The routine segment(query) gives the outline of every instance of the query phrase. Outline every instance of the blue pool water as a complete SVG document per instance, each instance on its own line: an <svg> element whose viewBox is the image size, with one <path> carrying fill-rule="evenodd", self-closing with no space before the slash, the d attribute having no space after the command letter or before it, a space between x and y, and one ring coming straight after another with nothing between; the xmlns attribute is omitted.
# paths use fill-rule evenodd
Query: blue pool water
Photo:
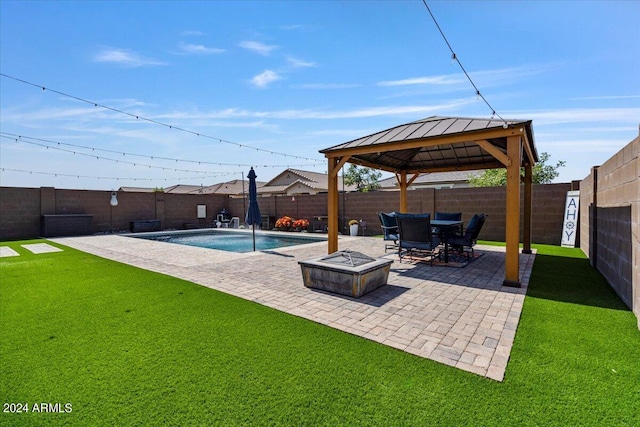
<svg viewBox="0 0 640 427"><path fill-rule="evenodd" d="M242 253L253 251L253 242L251 233L240 232L236 233L232 232L223 232L209 231L205 233L171 234L138 235L134 237L152 240L219 250ZM275 234L268 234L256 233L256 251L262 251L297 245L326 241L325 239L316 237L279 235Z"/></svg>

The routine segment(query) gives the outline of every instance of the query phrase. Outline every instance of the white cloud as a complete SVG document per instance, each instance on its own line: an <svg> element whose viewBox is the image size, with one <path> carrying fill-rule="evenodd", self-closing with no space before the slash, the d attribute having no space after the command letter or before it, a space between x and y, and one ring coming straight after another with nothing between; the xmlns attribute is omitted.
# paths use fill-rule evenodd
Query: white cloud
<svg viewBox="0 0 640 427"><path fill-rule="evenodd" d="M310 83L304 84L294 85L293 88L300 89L342 89L360 87L363 85L357 84L352 84L330 83Z"/></svg>
<svg viewBox="0 0 640 427"><path fill-rule="evenodd" d="M428 76L404 79L398 80L376 82L376 86L395 86L418 85L444 85L459 84L465 82L464 78L459 75L442 75L440 76Z"/></svg>
<svg viewBox="0 0 640 427"><path fill-rule="evenodd" d="M113 63L128 67L159 66L167 65L167 62L144 57L133 51L128 49L112 48L108 47L103 49L94 56L94 61L97 62Z"/></svg>
<svg viewBox="0 0 640 427"><path fill-rule="evenodd" d="M529 120L533 120L534 125L546 125L576 123L585 123L592 124L600 122L609 124L614 123L631 123L636 124L640 115L640 108L584 108L580 109L568 109L546 110L542 111L538 110L528 111L524 110L507 112L502 116L519 117Z"/></svg>
<svg viewBox="0 0 640 427"><path fill-rule="evenodd" d="M282 77L275 72L271 70L265 70L265 71L253 77L251 81L256 87L264 88L273 82L281 79Z"/></svg>
<svg viewBox="0 0 640 427"><path fill-rule="evenodd" d="M294 68L298 68L315 67L317 63L307 61L297 58L291 56L287 56L286 59L290 66Z"/></svg>
<svg viewBox="0 0 640 427"><path fill-rule="evenodd" d="M557 138L552 141L536 145L547 145L557 153L569 153L575 156L577 152L581 155L587 153L602 153L613 154L625 146L629 141L622 139L612 139L608 138L596 139L569 139Z"/></svg>
<svg viewBox="0 0 640 427"><path fill-rule="evenodd" d="M472 71L468 73L474 81L480 88L492 86L504 86L508 84L512 84L517 82L521 82L524 78L531 76L556 70L560 66L556 64L547 64L545 65L523 65L515 67L490 70Z"/></svg>
<svg viewBox="0 0 640 427"><path fill-rule="evenodd" d="M209 112L200 112L194 113L190 112L174 113L154 116L155 118L188 120L199 119L269 118L274 119L337 119L360 118L414 114L432 114L439 111L452 111L476 101L466 100L457 100L441 104L401 106L366 107L349 110L315 110L311 109L295 110L254 111L245 109L233 108Z"/></svg>
<svg viewBox="0 0 640 427"><path fill-rule="evenodd" d="M640 95L609 95L605 96L592 96L586 97L568 98L571 100L595 100L616 99L635 99L640 98Z"/></svg>
<svg viewBox="0 0 640 427"><path fill-rule="evenodd" d="M530 65L491 70L486 70L469 72L469 74L474 81L481 89L491 86L501 86L519 81L526 77L548 71L554 69L555 65L549 65L531 66ZM433 76L424 76L395 80L377 82L376 86L398 86L421 85L433 85L438 86L468 84L468 80L464 74L460 71L452 74Z"/></svg>
<svg viewBox="0 0 640 427"><path fill-rule="evenodd" d="M243 41L238 45L243 48L254 52L264 56L268 56L272 51L279 47L275 45L267 45L260 42L254 41Z"/></svg>
<svg viewBox="0 0 640 427"><path fill-rule="evenodd" d="M182 53L189 54L202 55L217 54L224 53L226 50L218 48L207 47L203 45L195 44L180 43L179 47Z"/></svg>

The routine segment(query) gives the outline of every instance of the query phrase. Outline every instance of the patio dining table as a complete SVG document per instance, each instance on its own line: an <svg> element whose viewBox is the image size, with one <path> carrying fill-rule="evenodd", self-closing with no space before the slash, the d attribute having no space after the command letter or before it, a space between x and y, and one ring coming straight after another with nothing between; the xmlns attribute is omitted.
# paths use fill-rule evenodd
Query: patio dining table
<svg viewBox="0 0 640 427"><path fill-rule="evenodd" d="M431 226L438 229L439 234L442 241L444 242L445 252L444 262L447 263L449 262L448 245L448 239L449 231L459 227L461 230L463 225L463 221L449 220L431 220Z"/></svg>

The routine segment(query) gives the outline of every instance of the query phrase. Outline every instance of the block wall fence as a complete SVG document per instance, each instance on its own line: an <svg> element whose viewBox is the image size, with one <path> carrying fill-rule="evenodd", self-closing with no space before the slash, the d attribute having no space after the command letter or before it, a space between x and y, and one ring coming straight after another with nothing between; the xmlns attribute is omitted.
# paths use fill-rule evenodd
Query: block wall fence
<svg viewBox="0 0 640 427"><path fill-rule="evenodd" d="M33 238L41 235L41 215L93 214L93 233L128 231L130 221L159 219L163 229L203 228L212 226L219 211L224 208L243 222L249 200L221 195L117 192L118 206L110 207L111 191L76 190L58 189L50 187L34 188L0 187L0 240L11 240ZM489 188L427 189L411 190L408 196L410 212L433 212L437 211L462 212L464 222L468 221L473 214L482 212L489 215L480 237L486 240L505 241L505 189L501 187ZM577 183L538 185L533 186L533 210L532 239L534 243L560 244L566 192L577 186ZM360 230L366 235L378 235L382 233L377 213L381 211L397 211L399 204L399 192L376 191L367 193L340 193L339 222L342 233L348 233L346 224L351 218L367 222L366 230ZM300 194L295 196L261 197L259 201L262 214L271 217L271 226L276 218L286 215L296 218L305 218L311 221L314 217L325 216L327 212L327 194L313 195ZM206 205L207 219L197 219L197 205Z"/></svg>
<svg viewBox="0 0 640 427"><path fill-rule="evenodd" d="M640 137L637 137L601 166L592 168L591 172L580 184L581 195L580 200L580 247L589 257L591 265L600 271L623 301L632 309L638 321L638 326L640 330L640 272L638 264L640 260L640 162L638 154L640 147Z"/></svg>

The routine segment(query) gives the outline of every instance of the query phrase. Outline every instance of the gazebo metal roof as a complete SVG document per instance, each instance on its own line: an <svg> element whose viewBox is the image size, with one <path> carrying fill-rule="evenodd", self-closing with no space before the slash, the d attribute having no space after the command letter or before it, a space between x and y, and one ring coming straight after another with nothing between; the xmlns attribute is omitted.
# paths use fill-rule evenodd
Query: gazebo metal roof
<svg viewBox="0 0 640 427"><path fill-rule="evenodd" d="M328 159L328 253L338 251L338 172L347 162L395 173L400 189L400 212L407 212L407 188L421 173L500 168L507 168L506 201L506 240L505 286L520 286L519 267L520 205L521 181L524 180L524 212L523 247L525 252L531 252L531 213L532 167L539 159L534 143L531 120L499 120L491 119L434 116L397 126L319 151ZM525 168L524 179L520 173L521 167Z"/></svg>
<svg viewBox="0 0 640 427"><path fill-rule="evenodd" d="M526 152L522 162L536 163L539 158L533 144L533 133L530 121L514 120L503 121L490 119L434 116L404 124L319 151L329 157L336 152L350 155L349 162L392 172L404 171L411 173L483 169L505 167L496 157L497 150L506 156L507 148L507 137L521 130L530 145L531 150ZM496 148L493 151L489 145Z"/></svg>

